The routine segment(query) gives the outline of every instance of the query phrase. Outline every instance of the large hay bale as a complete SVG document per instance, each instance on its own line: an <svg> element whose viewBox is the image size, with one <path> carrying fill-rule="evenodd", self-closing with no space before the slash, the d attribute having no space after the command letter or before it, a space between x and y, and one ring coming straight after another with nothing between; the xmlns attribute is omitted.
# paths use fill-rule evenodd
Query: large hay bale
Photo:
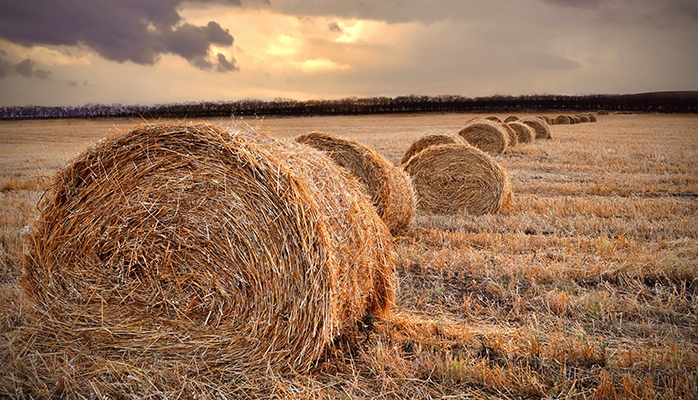
<svg viewBox="0 0 698 400"><path fill-rule="evenodd" d="M508 142L508 135L505 130L499 123L485 119L476 119L467 123L458 133L463 139L471 145L481 150L494 155L502 154L506 150Z"/></svg>
<svg viewBox="0 0 698 400"><path fill-rule="evenodd" d="M446 144L428 147L411 158L403 167L411 177L418 199L418 208L430 214L457 214L462 213L478 215L497 212L511 205L513 198L508 177L505 172L490 155L468 144Z"/></svg>
<svg viewBox="0 0 698 400"><path fill-rule="evenodd" d="M358 181L317 151L301 145L200 124L143 124L128 132L103 141L84 152L62 170L40 203L41 214L32 233L22 286L40 317L23 348L16 370L26 371L25 386L45 389L48 397L96 397L161 396L169 390L206 394L216 384L236 386L253 377L289 368L299 371L310 369L336 337L356 329L356 324L369 313L384 315L393 302L393 239L364 194Z"/></svg>
<svg viewBox="0 0 698 400"><path fill-rule="evenodd" d="M532 142L535 138L535 131L529 126L525 124L518 121L514 121L507 124L509 127L515 131L519 143L528 143Z"/></svg>
<svg viewBox="0 0 698 400"><path fill-rule="evenodd" d="M464 143L463 139L459 136L445 133L426 133L411 143L410 147L405 152L400 161L400 165L404 165L411 157L430 146L443 144Z"/></svg>
<svg viewBox="0 0 698 400"><path fill-rule="evenodd" d="M503 121L506 123L517 121L519 118L516 116L513 115L506 117L507 118Z"/></svg>
<svg viewBox="0 0 698 400"><path fill-rule="evenodd" d="M414 192L409 179L403 170L399 168L369 147L355 141L320 132L314 132L296 137L297 142L313 147L325 153L335 162L355 175L363 182L377 212L392 232L397 233L409 226L413 218L415 203Z"/></svg>
<svg viewBox="0 0 698 400"><path fill-rule="evenodd" d="M500 123L500 126L504 129L507 134L507 147L512 147L517 146L519 142L518 137L518 136L515 130L506 123Z"/></svg>
<svg viewBox="0 0 698 400"><path fill-rule="evenodd" d="M539 118L535 117L522 117L519 121L533 128L536 134L536 139L552 139L551 132L549 125L543 120Z"/></svg>
<svg viewBox="0 0 698 400"><path fill-rule="evenodd" d="M566 115L558 115L554 120L555 125L569 125L570 123L570 118Z"/></svg>

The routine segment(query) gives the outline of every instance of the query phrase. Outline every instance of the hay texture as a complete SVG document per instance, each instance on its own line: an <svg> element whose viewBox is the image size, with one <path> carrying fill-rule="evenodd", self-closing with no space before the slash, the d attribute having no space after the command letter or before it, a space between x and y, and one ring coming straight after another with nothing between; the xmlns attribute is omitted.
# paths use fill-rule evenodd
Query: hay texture
<svg viewBox="0 0 698 400"><path fill-rule="evenodd" d="M589 122L597 122L597 117L592 114L588 114L587 117L589 118Z"/></svg>
<svg viewBox="0 0 698 400"><path fill-rule="evenodd" d="M516 121L506 124L517 134L517 139L519 143L531 143L535 138L535 131L529 126L523 123Z"/></svg>
<svg viewBox="0 0 698 400"><path fill-rule="evenodd" d="M403 166L411 178L418 198L418 209L431 214L457 214L461 213L479 215L489 213L496 213L505 208L511 207L513 196L507 174L490 155L468 144L447 144L428 147L413 157Z"/></svg>
<svg viewBox="0 0 698 400"><path fill-rule="evenodd" d="M519 120L520 122L525 124L531 127L535 132L535 139L551 139L552 137L550 127L545 121L537 117L524 117Z"/></svg>
<svg viewBox="0 0 698 400"><path fill-rule="evenodd" d="M181 390L193 397L211 397L210 387L242 385L243 380L290 368L299 371L310 369L337 336L352 331L367 314L385 315L394 301L392 237L363 193L359 182L318 152L303 146L202 124L143 124L121 135L107 139L88 149L63 169L40 203L40 217L30 237L30 247L22 284L40 319L31 333L15 370L27 371L23 382L40 397L167 397L168 390Z"/></svg>
<svg viewBox="0 0 698 400"><path fill-rule="evenodd" d="M506 117L507 118L503 121L506 123L517 121L519 118L516 116L513 115Z"/></svg>
<svg viewBox="0 0 698 400"><path fill-rule="evenodd" d="M517 134L515 130L506 123L500 123L500 126L504 129L507 134L507 147L512 147L517 146L519 142Z"/></svg>
<svg viewBox="0 0 698 400"><path fill-rule="evenodd" d="M494 122L501 123L502 123L502 121L499 117L495 116L489 116L484 119L486 119Z"/></svg>
<svg viewBox="0 0 698 400"><path fill-rule="evenodd" d="M404 171L367 146L357 142L322 132L313 132L296 138L297 142L310 146L323 152L341 167L345 168L356 176L364 183L367 193L376 209L378 214L386 224L392 233L397 233L409 226L413 218L415 206L414 192L409 179Z"/></svg>
<svg viewBox="0 0 698 400"><path fill-rule="evenodd" d="M481 150L493 155L498 155L504 153L508 144L508 133L504 130L499 123L485 119L476 119L467 123L458 133L463 139L471 145Z"/></svg>
<svg viewBox="0 0 698 400"><path fill-rule="evenodd" d="M570 123L570 118L566 115L558 115L554 120L555 125L569 125Z"/></svg>
<svg viewBox="0 0 698 400"><path fill-rule="evenodd" d="M586 123L590 122L589 117L586 115L580 115L579 118L581 123Z"/></svg>
<svg viewBox="0 0 698 400"><path fill-rule="evenodd" d="M430 146L445 144L464 143L463 139L459 136L445 133L428 133L423 135L411 143L410 147L406 151L400 160L400 164L403 165L412 157L426 148Z"/></svg>

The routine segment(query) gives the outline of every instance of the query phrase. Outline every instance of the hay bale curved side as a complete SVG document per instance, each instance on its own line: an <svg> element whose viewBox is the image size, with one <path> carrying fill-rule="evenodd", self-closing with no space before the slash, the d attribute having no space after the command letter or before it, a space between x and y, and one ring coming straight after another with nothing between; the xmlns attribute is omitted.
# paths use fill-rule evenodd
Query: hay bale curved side
<svg viewBox="0 0 698 400"><path fill-rule="evenodd" d="M510 207L513 199L509 180L506 173L490 155L468 144L447 144L428 147L411 158L404 167L411 178L418 197L418 208L430 214L453 214L464 213L478 215L498 212L504 207Z"/></svg>
<svg viewBox="0 0 698 400"><path fill-rule="evenodd" d="M478 119L468 122L457 134L471 145L481 150L494 155L502 154L506 150L508 143L508 135L505 130L501 127L499 123L485 119Z"/></svg>
<svg viewBox="0 0 698 400"><path fill-rule="evenodd" d="M539 118L535 117L523 117L518 121L529 126L535 130L535 139L551 139L552 137L550 127L545 121Z"/></svg>
<svg viewBox="0 0 698 400"><path fill-rule="evenodd" d="M509 127L515 131L519 143L528 143L532 142L535 138L535 131L529 126L525 124L518 121L514 121L507 124Z"/></svg>
<svg viewBox="0 0 698 400"><path fill-rule="evenodd" d="M512 147L517 146L519 142L518 137L518 136L515 130L506 123L501 123L500 126L504 129L507 134L507 147Z"/></svg>
<svg viewBox="0 0 698 400"><path fill-rule="evenodd" d="M444 144L463 143L463 140L460 136L443 133L427 133L413 141L400 160L400 165L404 164L413 156L430 146Z"/></svg>
<svg viewBox="0 0 698 400"><path fill-rule="evenodd" d="M413 218L415 205L414 192L409 178L403 170L399 168L369 147L358 142L320 132L313 132L295 138L296 142L312 147L323 152L341 167L345 168L360 179L364 183L367 192L378 214L386 224L391 232L396 233L409 226Z"/></svg>
<svg viewBox="0 0 698 400"><path fill-rule="evenodd" d="M499 117L495 116L489 116L484 119L486 119L494 122L501 123L502 123L502 121Z"/></svg>
<svg viewBox="0 0 698 400"><path fill-rule="evenodd" d="M504 121L506 123L517 121L519 118L517 116L511 115L507 117L506 117Z"/></svg>
<svg viewBox="0 0 698 400"><path fill-rule="evenodd" d="M558 115L554 120L555 125L568 125L570 124L570 120L568 116L566 115Z"/></svg>
<svg viewBox="0 0 698 400"><path fill-rule="evenodd" d="M131 131L94 145L62 170L41 202L41 214L32 235L22 283L42 321L35 330L44 337L40 344L55 354L50 362L32 363L31 357L41 357L41 351L27 351L26 367L46 369L34 375L53 382L75 382L71 390L83 394L95 383L107 393L123 394L122 390L156 391L184 375L192 382L246 376L288 368L304 371L313 365L333 339L370 313L385 314L394 300L392 276L393 240L355 180L318 152L290 142L272 141L265 144L249 135L227 133L214 126L189 124L169 125L141 125ZM143 367L149 370L147 378L142 376Z"/></svg>

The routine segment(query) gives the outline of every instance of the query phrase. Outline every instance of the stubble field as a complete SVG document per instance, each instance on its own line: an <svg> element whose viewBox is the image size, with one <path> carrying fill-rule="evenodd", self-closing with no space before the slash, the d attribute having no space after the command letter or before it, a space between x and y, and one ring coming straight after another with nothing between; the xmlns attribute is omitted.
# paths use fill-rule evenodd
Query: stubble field
<svg viewBox="0 0 698 400"><path fill-rule="evenodd" d="M698 398L698 121L698 116L669 115L600 115L596 123L551 126L553 138L513 147L495 158L511 177L516 207L505 215L467 216L436 216L417 213L410 229L396 238L398 295L393 317L369 321L356 339L338 340L310 374L274 376L259 382L222 382L208 392L211 397L350 398ZM133 128L138 120L0 121L0 364L23 353L12 346L14 333L25 323L27 304L16 284L21 273L27 231L38 214L35 206L54 175L67 161L110 132ZM412 141L428 130L458 131L473 114L293 118L237 121L225 120L208 121L225 126L243 123L274 136L291 138L315 129L333 133L367 144L396 164ZM20 373L0 366L0 396L28 393ZM174 387L167 397L189 396Z"/></svg>

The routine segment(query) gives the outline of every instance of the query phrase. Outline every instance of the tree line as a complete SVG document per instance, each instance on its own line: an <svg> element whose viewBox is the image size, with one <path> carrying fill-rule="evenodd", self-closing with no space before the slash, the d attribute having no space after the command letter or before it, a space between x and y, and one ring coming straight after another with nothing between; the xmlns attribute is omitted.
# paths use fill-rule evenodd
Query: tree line
<svg viewBox="0 0 698 400"><path fill-rule="evenodd" d="M458 112L466 113L487 112L493 113L516 112L549 112L557 110L571 112L593 112L599 110L648 113L698 113L698 91L682 92L658 92L623 95L523 95L519 96L497 95L471 98L457 95L423 96L414 95L393 97L347 98L332 100L309 100L303 101L279 98L269 101L250 99L234 101L169 103L152 105L88 104L81 106L14 106L0 107L0 119L61 118L191 118L287 116L384 114L393 113Z"/></svg>

